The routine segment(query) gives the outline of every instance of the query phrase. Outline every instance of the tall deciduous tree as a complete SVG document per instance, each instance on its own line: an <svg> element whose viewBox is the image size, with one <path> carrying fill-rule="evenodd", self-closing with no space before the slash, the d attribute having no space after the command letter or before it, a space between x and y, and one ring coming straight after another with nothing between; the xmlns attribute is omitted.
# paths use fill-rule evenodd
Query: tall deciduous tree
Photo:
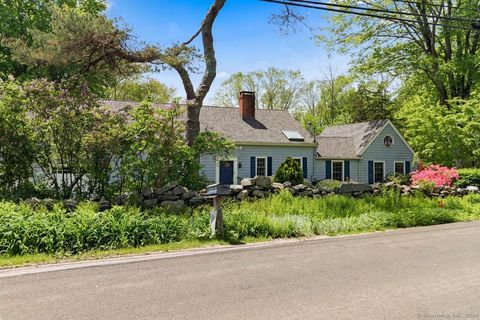
<svg viewBox="0 0 480 320"><path fill-rule="evenodd" d="M263 92L261 97L262 103L266 109L274 109L289 110L297 101L300 90L304 83L304 79L299 71L285 70L281 70L272 67L268 69L263 73L262 82Z"/></svg>
<svg viewBox="0 0 480 320"><path fill-rule="evenodd" d="M216 67L217 65L214 46L214 40L212 30L215 21L220 11L226 2L226 0L214 0L201 24L199 29L188 41L184 42L181 46L172 48L169 53L165 63L175 70L181 78L185 90L187 101L187 117L186 140L189 145L193 145L200 131L200 111L204 100L216 76ZM205 67L201 81L195 90L186 66L190 60L178 59L182 54L187 46L201 33L203 52L203 58L205 63Z"/></svg>
<svg viewBox="0 0 480 320"><path fill-rule="evenodd" d="M328 73L324 73L322 80L316 80L306 83L301 91L300 97L299 108L295 114L296 118L301 121L305 128L314 131L311 133L320 133L325 127L330 125L347 123L351 122L351 116L348 114L347 99L354 90L352 83L352 78L348 76L336 76L330 68Z"/></svg>
<svg viewBox="0 0 480 320"><path fill-rule="evenodd" d="M480 101L476 96L472 96L468 101L458 99L450 101L450 108L440 104L426 94L420 94L409 100L398 114L398 118L401 122L407 140L418 153L419 157L426 162L431 162L449 166L465 167L476 166L480 164L480 115Z"/></svg>
<svg viewBox="0 0 480 320"><path fill-rule="evenodd" d="M480 76L479 52L480 48L480 30L471 27L478 17L479 0L459 1L455 0L393 1L388 0L368 1L345 0L332 2L344 5L361 6L393 12L388 14L378 13L384 19L360 16L348 13L338 13L330 15L331 21L329 28L330 33L326 36L318 36L319 40L326 42L343 53L350 52L355 56L355 66L361 73L386 73L403 78L417 77L423 85L428 85L435 93L441 104L448 106L448 101L454 98L468 98L474 88L478 87ZM298 18L286 11L280 17L287 21ZM408 13L412 15L401 15L395 12Z"/></svg>
<svg viewBox="0 0 480 320"><path fill-rule="evenodd" d="M391 97L387 90L387 85L388 84L371 80L369 81L362 81L358 83L355 89L349 90L344 100L344 112L349 115L352 122L359 122L382 119L393 118L393 105Z"/></svg>
<svg viewBox="0 0 480 320"><path fill-rule="evenodd" d="M316 80L306 83L301 93L300 98L299 109L295 114L296 118L300 120L306 128L318 134L325 127L331 125L343 124L389 118L393 118L393 106L391 95L387 90L388 82L369 80L356 80L351 76L339 75L338 77L331 73L324 75L324 80Z"/></svg>
<svg viewBox="0 0 480 320"><path fill-rule="evenodd" d="M304 85L304 79L299 71L285 70L272 67L264 71L259 71L244 73L239 72L234 74L222 83L215 97L215 101L220 105L230 107L238 105L238 100L239 92L244 90L256 92L256 106L260 108L269 109L292 110L296 108L299 101L301 90Z"/></svg>
<svg viewBox="0 0 480 320"><path fill-rule="evenodd" d="M357 62L360 70L370 72L387 72L401 76L418 76L431 86L436 93L441 104L447 105L449 100L456 98L468 98L479 80L480 68L478 55L480 48L480 30L473 30L471 22L451 19L476 19L479 4L478 0L459 1L445 0L433 2L429 0L409 3L385 1L365 2L370 6L381 9L407 12L417 15L412 18L413 22L407 22L399 20L386 20L366 18L346 14L338 15L333 19L332 32L333 36L332 41L337 41L341 44L343 49L354 50L357 54ZM467 29L452 28L452 26L459 26ZM352 5L357 1L346 1ZM430 18L426 15L435 17Z"/></svg>
<svg viewBox="0 0 480 320"><path fill-rule="evenodd" d="M239 72L232 74L229 78L222 82L214 97L215 103L221 106L229 107L238 106L239 102L239 92L244 91L250 91L256 93L255 98L255 105L259 107L261 87L261 81L263 73L260 70L255 72L251 72L245 73Z"/></svg>

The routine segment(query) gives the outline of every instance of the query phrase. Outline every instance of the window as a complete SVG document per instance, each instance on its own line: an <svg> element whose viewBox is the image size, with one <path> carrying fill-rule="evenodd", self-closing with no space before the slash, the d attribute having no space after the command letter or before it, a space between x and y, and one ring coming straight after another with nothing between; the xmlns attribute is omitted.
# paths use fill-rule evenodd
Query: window
<svg viewBox="0 0 480 320"><path fill-rule="evenodd" d="M292 157L292 159L298 163L301 169L302 168L303 170L302 158L296 157Z"/></svg>
<svg viewBox="0 0 480 320"><path fill-rule="evenodd" d="M332 161L332 179L335 180L343 181L344 180L343 173L343 161Z"/></svg>
<svg viewBox="0 0 480 320"><path fill-rule="evenodd" d="M405 174L405 163L403 162L396 162L398 161L394 162L394 173L399 174Z"/></svg>
<svg viewBox="0 0 480 320"><path fill-rule="evenodd" d="M286 136L288 140L293 141L304 141L304 138L299 132L295 131L290 131L282 130L283 134Z"/></svg>
<svg viewBox="0 0 480 320"><path fill-rule="evenodd" d="M384 139L384 145L388 147L390 147L393 143L393 138L390 136L385 136Z"/></svg>
<svg viewBox="0 0 480 320"><path fill-rule="evenodd" d="M259 176L266 176L266 168L267 162L265 157L257 157L256 160L256 175Z"/></svg>
<svg viewBox="0 0 480 320"><path fill-rule="evenodd" d="M374 162L374 183L379 183L383 181L384 177L384 162Z"/></svg>
<svg viewBox="0 0 480 320"><path fill-rule="evenodd" d="M55 167L53 170L55 174L69 174L74 172L68 167L63 167L65 168L59 167Z"/></svg>

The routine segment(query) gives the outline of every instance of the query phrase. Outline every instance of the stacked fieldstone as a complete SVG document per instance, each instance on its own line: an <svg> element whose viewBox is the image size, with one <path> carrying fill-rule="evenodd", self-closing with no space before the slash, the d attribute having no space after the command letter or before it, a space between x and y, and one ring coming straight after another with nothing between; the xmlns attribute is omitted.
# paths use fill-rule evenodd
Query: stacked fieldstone
<svg viewBox="0 0 480 320"><path fill-rule="evenodd" d="M436 187L430 191L426 190L422 190L417 186L402 185L396 184L392 182L388 182L383 184L377 184L373 186L373 194L380 194L384 190L399 190L402 195L407 196L412 195L417 192L422 192L428 196L433 197L461 196L463 196L471 193L480 194L480 188L477 186L468 186L465 188L460 188L453 186L446 186Z"/></svg>
<svg viewBox="0 0 480 320"><path fill-rule="evenodd" d="M202 204L207 201L199 192L193 191L180 185L176 182L171 182L158 189L146 189L141 192L131 192L119 194L109 199L97 195L93 195L88 199L93 202L97 202L101 211L111 208L114 205L121 205L130 204L140 206L145 209L149 209L157 207L165 207L171 212L180 212L187 206L194 206ZM24 202L34 205L43 204L50 208L59 201L52 199L45 199L41 200L36 198L29 198ZM79 201L74 199L68 199L62 202L67 209L73 209L78 205Z"/></svg>
<svg viewBox="0 0 480 320"><path fill-rule="evenodd" d="M245 178L237 185L231 185L229 197L238 201L263 198L286 189L295 196L310 197L314 198L337 194L358 197L368 194L379 195L385 190L399 190L402 195L408 196L420 191L431 197L461 196L471 193L480 194L480 188L476 186L470 186L465 188L447 187L439 187L430 192L422 191L417 187L396 184L392 182L371 186L354 182L344 183L334 189L323 187L317 187L307 182L293 186L291 182L276 183L267 177L258 176L253 178ZM158 189L147 189L142 192L132 192L120 194L108 199L94 195L88 200L98 203L100 210L110 209L112 205L134 204L145 209L160 207L166 208L171 212L180 212L188 206L193 207L213 201L205 196L206 190L192 191L176 182L171 182ZM45 199L29 198L24 202L34 205L42 204L50 208L59 201L52 199ZM72 210L78 205L79 201L74 199L69 199L62 202L66 208Z"/></svg>
<svg viewBox="0 0 480 320"><path fill-rule="evenodd" d="M270 194L278 192L282 190L287 190L295 196L314 197L319 197L331 194L341 194L357 196L372 192L372 188L367 185L354 183L342 184L338 189L331 189L323 187L316 187L307 182L303 184L294 185L290 182L280 183L272 182L270 178L257 176L253 178L244 178L240 183L240 185L231 185L230 188L232 195L237 198L235 199L242 200L249 198L262 198Z"/></svg>

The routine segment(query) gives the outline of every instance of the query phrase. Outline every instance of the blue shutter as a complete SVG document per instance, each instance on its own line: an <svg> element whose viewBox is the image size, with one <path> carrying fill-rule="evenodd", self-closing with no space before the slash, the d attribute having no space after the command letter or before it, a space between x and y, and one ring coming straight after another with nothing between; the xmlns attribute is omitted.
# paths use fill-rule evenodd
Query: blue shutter
<svg viewBox="0 0 480 320"><path fill-rule="evenodd" d="M346 180L350 180L350 161L344 161L344 179Z"/></svg>
<svg viewBox="0 0 480 320"><path fill-rule="evenodd" d="M411 165L410 161L405 161L405 174L410 174L411 170Z"/></svg>
<svg viewBox="0 0 480 320"><path fill-rule="evenodd" d="M327 160L325 161L326 167L326 173L325 177L326 179L330 179L332 178L332 174L331 170L332 168L331 164L332 166L331 160Z"/></svg>
<svg viewBox="0 0 480 320"><path fill-rule="evenodd" d="M302 160L303 173L303 177L306 178L308 177L308 170L307 161L307 157L303 157Z"/></svg>
<svg viewBox="0 0 480 320"><path fill-rule="evenodd" d="M272 164L272 157L267 157L267 176L271 176L273 175Z"/></svg>
<svg viewBox="0 0 480 320"><path fill-rule="evenodd" d="M368 182L369 184L373 184L374 182L374 162L372 161L368 161Z"/></svg>
<svg viewBox="0 0 480 320"><path fill-rule="evenodd" d="M251 170L250 174L252 178L255 176L256 172L256 159L255 157L251 157L250 160L250 172Z"/></svg>

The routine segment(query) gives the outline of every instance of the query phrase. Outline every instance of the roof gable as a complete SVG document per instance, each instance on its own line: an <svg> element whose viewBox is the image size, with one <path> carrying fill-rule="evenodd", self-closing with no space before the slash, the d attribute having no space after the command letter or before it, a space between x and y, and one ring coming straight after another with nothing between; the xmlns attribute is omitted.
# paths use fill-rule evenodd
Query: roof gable
<svg viewBox="0 0 480 320"><path fill-rule="evenodd" d="M366 152L369 147L378 139L380 135L386 131L388 129L394 130L392 131L394 137L395 135L394 140L398 137L401 141L409 151L413 154L415 153L414 151L398 130L389 119L387 122L377 133L361 151L361 155ZM382 136L381 142L382 146L384 143L383 138ZM398 145L398 141L393 143L396 144ZM385 134L388 135L388 133Z"/></svg>
<svg viewBox="0 0 480 320"><path fill-rule="evenodd" d="M336 126L326 128L317 138L318 144L317 153L319 157L326 158L359 158L382 131L387 126L391 126L413 154L413 151L389 119L384 119L382 120L378 120L352 124Z"/></svg>

